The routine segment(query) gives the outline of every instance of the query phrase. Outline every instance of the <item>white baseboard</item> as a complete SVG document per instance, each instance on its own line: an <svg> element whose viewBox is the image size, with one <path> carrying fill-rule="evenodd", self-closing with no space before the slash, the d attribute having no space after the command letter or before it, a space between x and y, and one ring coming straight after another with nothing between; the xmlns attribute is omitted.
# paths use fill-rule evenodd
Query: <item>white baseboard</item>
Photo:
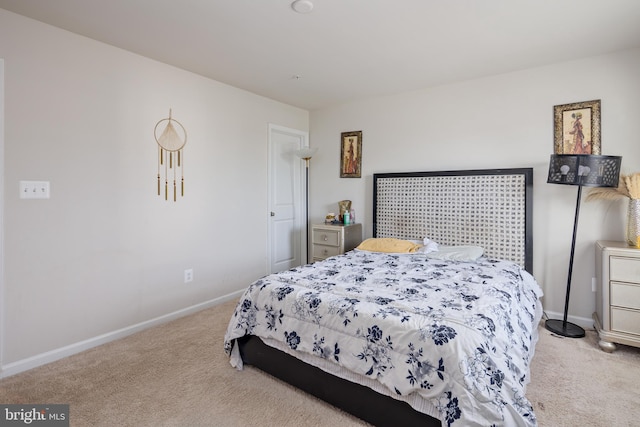
<svg viewBox="0 0 640 427"><path fill-rule="evenodd" d="M241 290L236 292L201 303L146 321L124 328L104 334L76 343L21 360L4 365L0 367L0 378L5 378L55 361L89 349L127 336L151 327L162 324L199 311L240 297L245 290Z"/></svg>
<svg viewBox="0 0 640 427"><path fill-rule="evenodd" d="M575 324L585 329L594 329L594 322L592 318L587 318L569 315L567 317L567 321ZM562 320L564 316L564 313L559 313L545 310L545 313L548 319L558 319Z"/></svg>

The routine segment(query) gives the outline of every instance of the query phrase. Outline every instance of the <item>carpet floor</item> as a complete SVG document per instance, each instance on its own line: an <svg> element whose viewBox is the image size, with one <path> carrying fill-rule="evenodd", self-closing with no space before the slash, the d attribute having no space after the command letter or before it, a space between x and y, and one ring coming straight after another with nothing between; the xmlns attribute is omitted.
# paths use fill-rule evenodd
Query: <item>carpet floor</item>
<svg viewBox="0 0 640 427"><path fill-rule="evenodd" d="M301 427L368 426L368 424L263 373L250 367L238 371L231 367L222 349L223 336L236 301L225 303L35 369L0 380L0 403L39 404L66 403L70 405L70 426L162 426L199 427L272 426ZM532 380L527 389L527 398L532 402L540 427L586 426L607 427L639 426L640 421L640 349L620 345L615 353L608 354L599 349L595 332L589 331L584 339L559 338L540 327L540 338L532 365Z"/></svg>

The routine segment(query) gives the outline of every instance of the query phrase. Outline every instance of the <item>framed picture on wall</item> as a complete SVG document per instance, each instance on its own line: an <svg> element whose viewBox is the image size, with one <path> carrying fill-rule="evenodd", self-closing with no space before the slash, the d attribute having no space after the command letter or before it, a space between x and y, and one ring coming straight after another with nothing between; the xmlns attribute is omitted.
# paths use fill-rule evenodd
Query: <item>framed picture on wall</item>
<svg viewBox="0 0 640 427"><path fill-rule="evenodd" d="M341 133L341 149L340 172L340 178L361 178L362 146L362 131L353 131L351 132L345 132Z"/></svg>
<svg viewBox="0 0 640 427"><path fill-rule="evenodd" d="M600 127L601 109L600 100L588 101L554 106L554 154L586 154L601 155L601 131Z"/></svg>

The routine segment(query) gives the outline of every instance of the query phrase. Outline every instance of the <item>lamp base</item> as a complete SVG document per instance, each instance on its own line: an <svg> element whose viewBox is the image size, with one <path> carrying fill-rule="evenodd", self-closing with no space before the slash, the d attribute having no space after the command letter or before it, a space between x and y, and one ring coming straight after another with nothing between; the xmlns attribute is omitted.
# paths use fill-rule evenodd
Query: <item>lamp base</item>
<svg viewBox="0 0 640 427"><path fill-rule="evenodd" d="M545 323L546 329L558 335L571 338L580 338L585 336L585 330L579 326L569 322L565 322L562 320L552 319L548 319Z"/></svg>

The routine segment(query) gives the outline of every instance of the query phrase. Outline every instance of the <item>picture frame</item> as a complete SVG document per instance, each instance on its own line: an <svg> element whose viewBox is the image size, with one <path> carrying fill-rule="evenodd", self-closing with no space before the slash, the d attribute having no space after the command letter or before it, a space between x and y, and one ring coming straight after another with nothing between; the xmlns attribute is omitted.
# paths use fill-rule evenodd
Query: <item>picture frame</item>
<svg viewBox="0 0 640 427"><path fill-rule="evenodd" d="M586 154L601 155L601 100L588 101L554 106L554 154Z"/></svg>
<svg viewBox="0 0 640 427"><path fill-rule="evenodd" d="M340 141L341 147L340 174L341 178L361 178L362 152L362 131L353 131L351 132L342 132Z"/></svg>

